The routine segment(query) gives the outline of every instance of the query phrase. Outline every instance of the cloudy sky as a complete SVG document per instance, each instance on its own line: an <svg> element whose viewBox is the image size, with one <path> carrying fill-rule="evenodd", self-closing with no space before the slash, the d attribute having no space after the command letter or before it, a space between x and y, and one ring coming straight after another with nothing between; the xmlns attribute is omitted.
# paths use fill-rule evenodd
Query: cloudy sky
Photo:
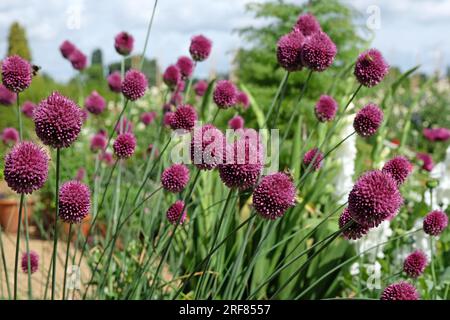
<svg viewBox="0 0 450 320"><path fill-rule="evenodd" d="M58 50L59 44L64 40L68 39L76 44L83 51L90 54L94 48L102 48L105 62L116 61L118 57L113 48L113 36L124 29L135 35L136 50L143 48L146 29L153 5L154 0L102 0L97 1L79 0L1 0L0 5L0 56L5 56L7 48L7 36L9 25L16 20L26 27L34 63L39 65L56 79L63 81L68 79L74 74L70 64L62 59ZM363 13L362 20L367 20L374 33L373 45L384 52L390 64L397 65L405 69L421 63L424 71L428 72L440 67L442 71L450 61L450 43L446 31L450 30L450 0L356 0L344 0ZM245 3L266 0L159 0L153 29L150 38L147 56L152 57L156 56L161 66L165 67L176 60L179 55L188 53L189 40L192 35L203 33L214 41L213 56L199 68L198 72L205 75L211 67L221 71L229 70L234 50L245 43L231 30L239 27L263 23L245 12ZM293 2L304 2L301 0L289 0Z"/></svg>

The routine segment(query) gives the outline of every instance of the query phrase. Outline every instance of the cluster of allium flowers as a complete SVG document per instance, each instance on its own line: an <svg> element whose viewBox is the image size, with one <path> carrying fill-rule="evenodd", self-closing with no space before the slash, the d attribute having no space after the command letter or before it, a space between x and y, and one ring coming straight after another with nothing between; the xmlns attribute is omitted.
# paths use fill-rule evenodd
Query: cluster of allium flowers
<svg viewBox="0 0 450 320"><path fill-rule="evenodd" d="M113 156L110 152L106 152L106 151L100 154L100 160L104 162L108 165L110 166L111 165L114 163Z"/></svg>
<svg viewBox="0 0 450 320"><path fill-rule="evenodd" d="M445 212L438 210L434 210L427 214L423 222L423 229L425 233L431 236L437 236L441 234L448 225L448 218Z"/></svg>
<svg viewBox="0 0 450 320"><path fill-rule="evenodd" d="M336 46L326 33L322 32L317 32L306 38L303 45L301 53L303 65L311 70L321 72L325 70L330 67L334 60L337 53L337 49Z"/></svg>
<svg viewBox="0 0 450 320"><path fill-rule="evenodd" d="M173 89L177 86L181 79L181 75L180 71L178 67L174 65L169 65L166 69L163 75L163 80L166 85L170 88Z"/></svg>
<svg viewBox="0 0 450 320"><path fill-rule="evenodd" d="M169 127L171 126L172 121L173 121L175 116L175 112L169 111L165 113L163 119L163 125Z"/></svg>
<svg viewBox="0 0 450 320"><path fill-rule="evenodd" d="M363 174L357 181L350 192L348 198L348 210L353 220L366 227L376 227L383 221L396 215L399 209L403 203L403 199L397 187L397 183L390 174L379 170L374 170Z"/></svg>
<svg viewBox="0 0 450 320"><path fill-rule="evenodd" d="M183 129L189 131L194 128L195 123L198 118L197 113L194 107L190 105L186 104L187 105L180 105L173 114L170 120L169 124L173 130Z"/></svg>
<svg viewBox="0 0 450 320"><path fill-rule="evenodd" d="M33 117L33 113L36 106L33 102L29 101L25 101L22 106L21 111L25 116L31 118Z"/></svg>
<svg viewBox="0 0 450 320"><path fill-rule="evenodd" d="M114 45L115 48L118 53L125 56L130 54L133 49L134 40L133 36L126 32L120 32L120 33L116 35Z"/></svg>
<svg viewBox="0 0 450 320"><path fill-rule="evenodd" d="M21 268L24 273L28 273L29 268L27 267L30 266L30 273L32 274L38 271L39 263L39 256L35 251L31 250L30 249L29 253L25 252L22 254L21 263Z"/></svg>
<svg viewBox="0 0 450 320"><path fill-rule="evenodd" d="M192 37L191 42L189 49L190 54L193 60L196 61L203 61L209 57L211 50L212 46L212 42L209 39L202 35L199 35Z"/></svg>
<svg viewBox="0 0 450 320"><path fill-rule="evenodd" d="M382 171L385 172L389 173L394 179L397 183L398 187L399 186L404 183L412 171L412 165L409 161L409 160L402 156L397 156L390 160L383 166Z"/></svg>
<svg viewBox="0 0 450 320"><path fill-rule="evenodd" d="M317 118L320 122L332 121L335 117L338 108L338 104L337 103L331 96L325 95L321 95L321 96L315 107L315 114Z"/></svg>
<svg viewBox="0 0 450 320"><path fill-rule="evenodd" d="M379 128L383 120L383 112L377 105L370 103L361 109L356 115L354 119L353 126L357 134L363 137L369 137L375 134Z"/></svg>
<svg viewBox="0 0 450 320"><path fill-rule="evenodd" d="M4 175L5 180L10 188L14 191L21 194L30 194L34 191L40 189L46 181L48 176L48 165L49 159L46 153L38 146L30 142L22 142L15 145L11 151L5 156Z"/></svg>
<svg viewBox="0 0 450 320"><path fill-rule="evenodd" d="M295 205L296 190L291 178L284 173L278 172L264 177L255 189L253 193L253 205L257 213L261 216L273 220L284 215L289 208Z"/></svg>
<svg viewBox="0 0 450 320"><path fill-rule="evenodd" d="M9 90L2 84L0 84L0 104L8 106L11 105L16 102L17 97L16 93L13 92Z"/></svg>
<svg viewBox="0 0 450 320"><path fill-rule="evenodd" d="M195 127L191 139L190 152L192 163L198 168L202 170L210 170L216 167L223 159L225 138L222 132L211 124L207 124L201 127Z"/></svg>
<svg viewBox="0 0 450 320"><path fill-rule="evenodd" d="M86 169L84 167L80 167L77 171L75 176L74 179L75 180L80 182L83 181L86 176Z"/></svg>
<svg viewBox="0 0 450 320"><path fill-rule="evenodd" d="M171 224L177 224L177 223L181 224L185 221L187 214L187 213L184 207L185 207L185 203L181 200L177 200L174 204L171 205L167 211L166 216L168 220Z"/></svg>
<svg viewBox="0 0 450 320"><path fill-rule="evenodd" d="M297 21L293 28L294 33L295 32L300 32L306 37L318 32L322 31L321 27L315 16L309 13L307 13L299 16Z"/></svg>
<svg viewBox="0 0 450 320"><path fill-rule="evenodd" d="M387 74L389 70L389 66L384 59L382 55L378 50L374 49L369 49L359 55L355 65L354 74L357 79L359 83L367 87L372 87L380 83Z"/></svg>
<svg viewBox="0 0 450 320"><path fill-rule="evenodd" d="M207 82L203 80L199 80L194 86L194 90L196 95L201 97L205 94L208 87L208 83Z"/></svg>
<svg viewBox="0 0 450 320"><path fill-rule="evenodd" d="M316 171L320 169L321 168L324 157L323 153L317 148L314 148L306 152L303 158L303 163L305 167L309 167L310 166Z"/></svg>
<svg viewBox="0 0 450 320"><path fill-rule="evenodd" d="M61 53L64 58L68 59L71 54L76 50L77 50L76 46L74 44L67 40L65 40L60 46L59 48Z"/></svg>
<svg viewBox="0 0 450 320"><path fill-rule="evenodd" d="M194 68L194 63L189 57L185 56L181 56L177 61L176 65L180 71L182 77L184 78L188 78L192 75Z"/></svg>
<svg viewBox="0 0 450 320"><path fill-rule="evenodd" d="M237 93L236 100L237 104L243 108L245 111L250 105L250 100L248 96L245 92L240 91Z"/></svg>
<svg viewBox="0 0 450 320"><path fill-rule="evenodd" d="M113 147L114 153L117 157L121 159L125 159L131 157L133 154L135 150L136 146L136 139L135 137L132 133L128 132L124 132L126 133L119 134L114 143L113 142Z"/></svg>
<svg viewBox="0 0 450 320"><path fill-rule="evenodd" d="M422 160L422 169L431 172L434 166L434 163L432 158L429 154L425 153L417 153L417 157L421 162Z"/></svg>
<svg viewBox="0 0 450 320"><path fill-rule="evenodd" d="M73 101L57 92L53 92L50 96L40 102L35 109L33 116L35 124L35 132L44 144L48 145L54 148L65 148L70 146L77 138L82 126L82 114L80 109Z"/></svg>
<svg viewBox="0 0 450 320"><path fill-rule="evenodd" d="M80 71L86 68L87 64L87 56L79 50L77 49L75 49L69 56L68 58L71 63L73 68Z"/></svg>
<svg viewBox="0 0 450 320"><path fill-rule="evenodd" d="M129 100L134 101L142 97L145 93L148 86L148 82L146 76L141 72L134 69L130 69L125 75L122 85L121 90L123 95Z"/></svg>
<svg viewBox="0 0 450 320"><path fill-rule="evenodd" d="M90 191L88 186L78 181L68 181L62 185L59 191L59 217L65 222L73 224L81 222L89 213L91 203L90 200Z"/></svg>
<svg viewBox="0 0 450 320"><path fill-rule="evenodd" d="M402 281L388 286L382 291L381 300L419 300L419 294L416 288L412 284Z"/></svg>
<svg viewBox="0 0 450 320"><path fill-rule="evenodd" d="M122 81L120 72L119 71L115 71L108 75L107 79L108 85L111 91L119 93L120 92L121 92Z"/></svg>
<svg viewBox="0 0 450 320"><path fill-rule="evenodd" d="M237 101L237 90L235 85L231 81L225 80L218 81L215 89L213 93L213 99L216 104L219 108L225 109L231 107L235 105Z"/></svg>
<svg viewBox="0 0 450 320"><path fill-rule="evenodd" d="M106 147L107 143L107 138L105 133L101 131L100 131L91 138L91 140L90 147L93 152L99 151L103 151Z"/></svg>
<svg viewBox="0 0 450 320"><path fill-rule="evenodd" d="M19 140L19 133L16 129L11 127L8 127L4 129L1 135L2 142L5 144L16 144Z"/></svg>
<svg viewBox="0 0 450 320"><path fill-rule="evenodd" d="M353 220L347 208L346 207L339 218L338 225L339 223L339 228L342 229L346 226L347 226L345 230L344 229L342 233L345 238L348 239L356 240L361 238L367 234L369 230L369 228L360 224ZM346 225L350 223L351 222L352 223L348 226Z"/></svg>
<svg viewBox="0 0 450 320"><path fill-rule="evenodd" d="M218 166L220 178L225 185L230 188L238 188L241 190L246 190L254 186L257 182L263 168L264 156L264 150L259 137L255 130L249 129L237 140L230 144L227 144L225 150L223 163Z"/></svg>
<svg viewBox="0 0 450 320"><path fill-rule="evenodd" d="M97 115L101 113L105 109L106 105L106 101L105 100L97 91L94 91L86 98L85 103L85 108L90 112L93 114Z"/></svg>
<svg viewBox="0 0 450 320"><path fill-rule="evenodd" d="M6 58L2 61L2 80L5 87L11 91L18 93L23 91L30 86L32 79L32 68L29 62L17 55L13 55Z"/></svg>
<svg viewBox="0 0 450 320"><path fill-rule="evenodd" d="M433 142L440 141L447 141L450 137L450 130L446 128L431 128L433 129L428 128L424 128L423 130L423 134L426 139Z"/></svg>
<svg viewBox="0 0 450 320"><path fill-rule="evenodd" d="M244 127L245 122L244 120L241 116L237 115L236 115L228 121L228 125L231 129L236 130L245 128Z"/></svg>
<svg viewBox="0 0 450 320"><path fill-rule="evenodd" d="M299 32L291 32L291 33L284 35L278 40L277 45L277 59L280 66L287 70L291 72L301 70L303 65L302 66L301 53L302 49L305 39L303 35Z"/></svg>
<svg viewBox="0 0 450 320"><path fill-rule="evenodd" d="M173 193L177 193L182 192L185 188L188 182L190 177L189 170L185 165L181 164L175 164L164 170L161 176L161 181L162 185L165 190Z"/></svg>
<svg viewBox="0 0 450 320"><path fill-rule="evenodd" d="M403 265L403 270L408 276L412 278L416 278L423 274L424 271L428 263L428 260L426 255L423 251L419 250L417 250L406 257L406 258Z"/></svg>
<svg viewBox="0 0 450 320"><path fill-rule="evenodd" d="M156 117L156 112L145 112L141 114L140 119L142 123L146 126L147 126L153 122Z"/></svg>

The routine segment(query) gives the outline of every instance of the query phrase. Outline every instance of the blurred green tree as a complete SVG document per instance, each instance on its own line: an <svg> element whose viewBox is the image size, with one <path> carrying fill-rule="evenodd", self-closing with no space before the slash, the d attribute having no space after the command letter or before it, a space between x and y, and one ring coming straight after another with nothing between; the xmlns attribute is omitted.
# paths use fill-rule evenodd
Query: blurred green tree
<svg viewBox="0 0 450 320"><path fill-rule="evenodd" d="M14 22L11 26L9 31L8 40L8 49L7 54L8 56L16 54L29 61L31 61L31 53L28 44L25 30L18 22Z"/></svg>

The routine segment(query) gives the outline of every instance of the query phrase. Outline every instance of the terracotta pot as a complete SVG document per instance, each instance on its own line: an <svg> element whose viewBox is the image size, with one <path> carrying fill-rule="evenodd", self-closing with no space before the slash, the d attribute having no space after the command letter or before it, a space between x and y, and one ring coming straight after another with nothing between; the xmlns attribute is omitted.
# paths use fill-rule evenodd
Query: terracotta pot
<svg viewBox="0 0 450 320"><path fill-rule="evenodd" d="M17 232L20 200L16 198L5 198L0 200L0 222L2 229L6 232L16 233ZM33 212L34 202L31 198L27 200L26 210L29 220L31 217ZM25 208L23 208L22 215L22 228L24 228L24 220L25 216L24 212Z"/></svg>
<svg viewBox="0 0 450 320"><path fill-rule="evenodd" d="M86 218L82 220L81 225L74 225L72 228L72 237L71 241L75 241L78 237L77 233L80 229L84 237L87 237L88 235L91 223L91 215L89 214ZM68 223L64 223L63 226L64 232L66 236L67 237L68 237L70 224Z"/></svg>

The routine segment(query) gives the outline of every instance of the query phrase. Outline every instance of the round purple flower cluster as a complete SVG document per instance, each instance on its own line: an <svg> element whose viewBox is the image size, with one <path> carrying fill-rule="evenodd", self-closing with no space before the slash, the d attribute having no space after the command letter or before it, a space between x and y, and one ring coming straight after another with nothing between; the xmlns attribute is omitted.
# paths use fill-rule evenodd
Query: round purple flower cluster
<svg viewBox="0 0 450 320"><path fill-rule="evenodd" d="M178 68L181 74L182 78L187 79L185 78L189 78L192 74L194 70L194 63L189 57L185 56L181 56L177 61L176 65Z"/></svg>
<svg viewBox="0 0 450 320"><path fill-rule="evenodd" d="M338 108L338 104L337 103L331 96L325 95L321 95L321 96L315 107L315 114L317 118L320 122L332 121L335 117Z"/></svg>
<svg viewBox="0 0 450 320"><path fill-rule="evenodd" d="M347 239L349 239L356 240L361 238L368 233L369 229L369 228L360 224L353 220L349 212L348 208L345 208L340 217L339 218L338 225L339 223L339 228L342 229L350 222L353 222L344 230L343 231L343 236Z"/></svg>
<svg viewBox="0 0 450 320"><path fill-rule="evenodd" d="M181 224L185 221L187 214L186 210L184 210L185 204L182 200L178 200L173 204L171 205L167 211L166 216L169 222L174 225L178 223Z"/></svg>
<svg viewBox="0 0 450 320"><path fill-rule="evenodd" d="M122 83L121 90L123 95L128 99L132 101L138 100L139 98L143 97L146 91L148 86L148 82L146 76L141 72L134 69L130 69L125 75L125 77Z"/></svg>
<svg viewBox="0 0 450 320"><path fill-rule="evenodd" d="M212 42L209 39L202 35L198 35L193 37L192 36L191 43L189 49L191 56L194 61L203 61L209 57L211 50L212 46Z"/></svg>
<svg viewBox="0 0 450 320"><path fill-rule="evenodd" d="M201 97L205 94L208 87L208 83L207 82L203 80L199 80L194 86L194 90L197 96Z"/></svg>
<svg viewBox="0 0 450 320"><path fill-rule="evenodd" d="M30 249L29 253L25 252L22 254L21 263L21 268L24 273L28 273L28 261L29 259L30 270L31 275L37 271L38 271L39 263L39 256L35 251L31 250Z"/></svg>
<svg viewBox="0 0 450 320"><path fill-rule="evenodd" d="M398 186L402 185L406 180L412 171L412 164L405 157L401 156L397 156L390 160L383 166L382 171L385 172L389 173L394 179L397 183Z"/></svg>
<svg viewBox="0 0 450 320"><path fill-rule="evenodd" d="M95 115L99 115L104 110L106 106L106 102L104 98L96 91L94 91L86 98L85 103L85 108L90 112Z"/></svg>
<svg viewBox="0 0 450 320"><path fill-rule="evenodd" d="M445 212L438 210L434 210L427 214L423 222L423 229L425 233L431 236L437 236L441 234L445 229L448 225L448 218Z"/></svg>
<svg viewBox="0 0 450 320"><path fill-rule="evenodd" d="M213 93L213 99L218 107L224 109L229 108L235 105L237 101L237 90L235 85L231 81L225 80L218 81L215 89Z"/></svg>
<svg viewBox="0 0 450 320"><path fill-rule="evenodd" d="M305 40L304 36L299 32L291 32L291 33L284 35L278 40L277 47L277 59L279 64L285 69L290 72L297 71L302 69L302 61L301 56L302 50Z"/></svg>
<svg viewBox="0 0 450 320"><path fill-rule="evenodd" d="M181 80L181 76L180 69L175 65L169 65L171 66L167 67L163 75L163 79L165 84L170 88L172 89L176 88L176 87Z"/></svg>
<svg viewBox="0 0 450 320"><path fill-rule="evenodd" d="M382 55L377 49L370 49L360 54L356 62L354 70L354 74L358 81L363 85L367 87L372 87L380 83L387 74L389 70L389 67Z"/></svg>
<svg viewBox="0 0 450 320"><path fill-rule="evenodd" d="M121 92L122 82L121 75L119 71L115 71L108 75L107 79L108 85L111 91L118 93Z"/></svg>
<svg viewBox="0 0 450 320"><path fill-rule="evenodd" d="M16 93L13 92L8 89L2 84L0 84L0 104L7 106L11 105L16 102L17 97Z"/></svg>
<svg viewBox="0 0 450 320"><path fill-rule="evenodd" d="M321 72L327 69L333 62L337 53L337 49L336 46L326 33L322 32L317 32L306 38L301 51L302 62L304 66L314 71Z"/></svg>
<svg viewBox="0 0 450 320"><path fill-rule="evenodd" d="M125 32L120 32L120 33L116 35L114 45L115 48L118 53L125 56L130 54L133 49L134 39L129 33Z"/></svg>
<svg viewBox="0 0 450 320"><path fill-rule="evenodd" d="M373 104L368 104L359 111L356 115L354 119L353 126L358 135L365 137L369 137L375 134L379 128L383 120L383 112L377 105Z"/></svg>
<svg viewBox="0 0 450 320"><path fill-rule="evenodd" d="M103 151L106 147L107 143L107 138L105 132L100 131L91 138L91 142L90 147L93 152L99 151Z"/></svg>
<svg viewBox="0 0 450 320"><path fill-rule="evenodd" d="M121 159L125 159L131 157L133 154L135 150L136 146L136 139L135 137L132 133L128 132L124 132L126 133L119 134L114 143L113 142L113 147L114 153L117 157Z"/></svg>
<svg viewBox="0 0 450 320"><path fill-rule="evenodd" d="M22 106L21 110L23 114L27 117L31 118L33 117L33 113L36 106L33 102L29 101L25 101Z"/></svg>
<svg viewBox="0 0 450 320"><path fill-rule="evenodd" d="M32 79L32 68L29 62L17 55L13 55L6 58L2 61L2 80L5 87L11 91L18 93L23 91L30 86Z"/></svg>
<svg viewBox="0 0 450 320"><path fill-rule="evenodd" d="M402 281L388 286L382 291L381 300L419 300L419 294L416 288L412 284Z"/></svg>
<svg viewBox="0 0 450 320"><path fill-rule="evenodd" d="M146 126L147 126L153 122L156 117L156 113L154 112L145 112L141 114L140 119L142 123Z"/></svg>
<svg viewBox="0 0 450 320"><path fill-rule="evenodd" d="M69 181L65 183L60 187L59 194L59 216L64 222L73 224L80 223L89 213L91 203L90 200L90 191L88 186L78 181Z"/></svg>
<svg viewBox="0 0 450 320"><path fill-rule="evenodd" d="M241 116L237 115L236 115L228 121L228 125L231 129L236 130L245 128L244 127L245 122L244 120Z"/></svg>
<svg viewBox="0 0 450 320"><path fill-rule="evenodd" d="M87 64L87 56L79 50L77 49L76 49L69 55L68 59L71 63L73 68L80 71L86 68Z"/></svg>
<svg viewBox="0 0 450 320"><path fill-rule="evenodd" d="M19 133L16 129L11 127L8 127L4 129L1 135L2 142L7 145L12 144L16 144L19 140Z"/></svg>
<svg viewBox="0 0 450 320"><path fill-rule="evenodd" d="M250 100L248 96L245 92L240 91L237 93L236 100L237 104L241 106L245 111L250 105Z"/></svg>
<svg viewBox="0 0 450 320"><path fill-rule="evenodd" d="M314 148L306 152L303 158L303 163L305 167L309 167L311 165L312 168L316 171L320 169L321 168L324 157L323 153L317 148Z"/></svg>
<svg viewBox="0 0 450 320"><path fill-rule="evenodd" d="M186 104L187 105L180 105L173 114L170 120L169 124L173 130L183 129L189 131L193 129L198 118L197 113L194 107Z"/></svg>
<svg viewBox="0 0 450 320"><path fill-rule="evenodd" d="M295 32L301 32L305 37L319 32L322 31L321 27L315 16L309 13L305 13L307 14L300 15L296 23L293 28L294 33Z"/></svg>
<svg viewBox="0 0 450 320"><path fill-rule="evenodd" d="M64 58L68 59L71 54L76 50L77 50L76 46L74 44L67 40L65 40L60 46L59 48L61 53Z"/></svg>
<svg viewBox="0 0 450 320"><path fill-rule="evenodd" d="M215 168L218 164L222 162L224 149L225 138L222 132L211 124L207 124L201 127L195 127L192 134L190 150L191 158L192 163L198 168L202 170L210 170Z"/></svg>
<svg viewBox="0 0 450 320"><path fill-rule="evenodd" d="M428 263L428 260L426 255L423 251L417 250L406 257L406 258L403 265L403 270L408 276L412 278L416 278L423 274L424 271Z"/></svg>
<svg viewBox="0 0 450 320"><path fill-rule="evenodd" d="M431 128L433 129L428 128L424 128L423 130L423 134L426 139L433 142L442 141L447 141L450 137L450 130L446 128Z"/></svg>
<svg viewBox="0 0 450 320"><path fill-rule="evenodd" d="M161 176L161 181L162 185L165 190L173 193L177 193L182 192L185 188L188 182L190 177L189 170L185 165L181 164L175 164L164 170Z"/></svg>
<svg viewBox="0 0 450 320"><path fill-rule="evenodd" d="M434 167L434 163L432 158L429 154L425 153L417 153L417 157L421 162L422 160L422 169L428 171L428 172L432 171L433 167Z"/></svg>

